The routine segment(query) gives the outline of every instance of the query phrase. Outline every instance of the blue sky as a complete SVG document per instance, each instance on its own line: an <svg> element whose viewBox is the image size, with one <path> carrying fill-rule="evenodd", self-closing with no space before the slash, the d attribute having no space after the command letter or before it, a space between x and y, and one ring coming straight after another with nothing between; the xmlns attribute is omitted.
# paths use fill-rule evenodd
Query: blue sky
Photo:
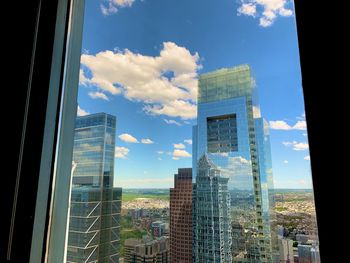
<svg viewBox="0 0 350 263"><path fill-rule="evenodd" d="M305 121L295 20L292 2L284 0L254 0L250 1L226 0L142 0L86 0L83 40L83 51L78 103L79 107L79 114L99 112L106 112L117 116L117 144L115 164L116 184L123 187L173 187L173 175L180 167L191 167L191 148L192 126L195 122L197 86L197 78L199 74L225 67L230 67L245 63L251 66L257 85L262 116L270 122L270 128L273 170L276 188L311 188L311 177Z"/></svg>

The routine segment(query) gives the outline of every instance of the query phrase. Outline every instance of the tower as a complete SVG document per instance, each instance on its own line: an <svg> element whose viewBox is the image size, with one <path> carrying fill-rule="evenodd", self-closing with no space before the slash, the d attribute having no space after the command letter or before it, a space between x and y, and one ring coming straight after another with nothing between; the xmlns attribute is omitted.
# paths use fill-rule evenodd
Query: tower
<svg viewBox="0 0 350 263"><path fill-rule="evenodd" d="M230 212L231 222L235 229L232 233L233 240L231 250L233 262L273 262L272 255L278 246L274 228L274 208L272 176L272 169L269 145L268 124L261 117L260 108L257 102L256 84L251 74L251 68L247 65L241 65L231 68L226 68L200 75L199 82L197 125L193 127L193 176L197 176L195 181L197 185L200 156L206 155L221 173L220 177L227 179L228 190L231 199L230 206Z"/></svg>
<svg viewBox="0 0 350 263"><path fill-rule="evenodd" d="M74 141L71 194L69 225L67 252L67 262L96 262L103 263L119 261L119 228L121 205L121 188L113 188L114 166L115 140L116 119L114 116L103 113L99 113L77 117L76 122Z"/></svg>
<svg viewBox="0 0 350 263"><path fill-rule="evenodd" d="M174 188L170 188L170 257L172 263L192 263L192 168L179 168L177 174L174 175Z"/></svg>

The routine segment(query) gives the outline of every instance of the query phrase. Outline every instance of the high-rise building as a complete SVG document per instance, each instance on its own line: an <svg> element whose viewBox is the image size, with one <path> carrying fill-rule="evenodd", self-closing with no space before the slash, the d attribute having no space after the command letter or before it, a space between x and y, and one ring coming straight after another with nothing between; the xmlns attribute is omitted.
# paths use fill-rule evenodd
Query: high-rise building
<svg viewBox="0 0 350 263"><path fill-rule="evenodd" d="M164 222L160 221L154 221L156 222L152 222L151 227L153 236L156 237L160 237L164 235L165 235L166 229L166 224Z"/></svg>
<svg viewBox="0 0 350 263"><path fill-rule="evenodd" d="M321 262L320 257L319 249L318 245L312 244L299 244L298 247L298 253L299 263L319 263Z"/></svg>
<svg viewBox="0 0 350 263"><path fill-rule="evenodd" d="M179 168L177 174L174 175L174 188L170 188L170 257L172 263L192 263L192 168Z"/></svg>
<svg viewBox="0 0 350 263"><path fill-rule="evenodd" d="M124 263L169 263L169 237L161 237L154 240L149 239L147 236L142 239L125 239L125 250Z"/></svg>
<svg viewBox="0 0 350 263"><path fill-rule="evenodd" d="M231 198L231 207L230 211L231 220L235 229L232 233L232 244L231 251L234 262L277 262L278 247L276 229L276 219L274 209L273 183L268 128L267 122L261 118L259 105L257 103L257 95L255 82L251 74L251 69L247 64L231 68L226 68L200 75L199 84L197 125L193 127L193 175L198 177L199 160L205 153L221 172L221 177L228 179L228 187ZM244 231L239 231L241 226Z"/></svg>
<svg viewBox="0 0 350 263"><path fill-rule="evenodd" d="M228 191L228 182L229 178L221 176L220 171L213 162L209 160L206 154L203 154L198 163L196 181L193 186L193 262L198 263L203 263L210 262L221 263L232 262L231 246L232 242L230 200L230 195Z"/></svg>
<svg viewBox="0 0 350 263"><path fill-rule="evenodd" d="M72 179L71 194L67 256L66 262L96 262L100 263L119 262L120 239L119 237L120 225L121 199L122 189L113 187L115 143L116 117L103 113L99 113L80 117L77 117L76 121L74 141Z"/></svg>
<svg viewBox="0 0 350 263"><path fill-rule="evenodd" d="M278 238L279 248L279 253L280 257L279 258L279 262L284 263L294 263L294 259L293 244L293 240L285 238L280 238L279 240Z"/></svg>

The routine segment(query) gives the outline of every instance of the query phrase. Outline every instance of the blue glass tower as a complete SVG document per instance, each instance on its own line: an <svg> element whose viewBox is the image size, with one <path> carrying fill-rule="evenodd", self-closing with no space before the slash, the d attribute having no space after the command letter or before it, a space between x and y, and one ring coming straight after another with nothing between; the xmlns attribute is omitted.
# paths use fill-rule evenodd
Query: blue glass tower
<svg viewBox="0 0 350 263"><path fill-rule="evenodd" d="M119 254L120 240L119 236L121 204L121 188L113 188L114 167L116 117L104 113L100 113L80 117L77 117L75 130L73 156L72 181L68 241L67 250L67 258L66 262L98 262L100 263L119 262Z"/></svg>
<svg viewBox="0 0 350 263"><path fill-rule="evenodd" d="M223 177L228 179L228 187L231 199L230 206L230 212L232 243L230 250L232 257L232 262L273 262L272 255L271 237L273 236L273 222L274 207L272 189L272 173L268 132L268 127L260 115L259 107L257 103L255 83L251 75L251 68L247 65L241 65L236 67L222 69L201 75L199 79L198 112L197 125L193 127L193 178L195 178L195 188L199 175L198 166L199 159L205 154L215 165ZM214 261L223 263L229 261ZM198 243L204 241L196 239Z"/></svg>
<svg viewBox="0 0 350 263"><path fill-rule="evenodd" d="M196 182L193 186L193 261L197 263L204 262L211 262L215 263L228 262L232 262L231 246L232 244L230 203L230 195L228 189L228 182L229 178L221 176L221 172L212 161L211 162L205 153L198 161L197 174Z"/></svg>

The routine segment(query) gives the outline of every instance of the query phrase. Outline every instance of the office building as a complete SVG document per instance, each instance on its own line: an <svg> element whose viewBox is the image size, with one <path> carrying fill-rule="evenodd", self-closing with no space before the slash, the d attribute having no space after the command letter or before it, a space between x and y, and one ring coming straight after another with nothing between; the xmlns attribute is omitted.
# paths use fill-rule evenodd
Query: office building
<svg viewBox="0 0 350 263"><path fill-rule="evenodd" d="M293 244L293 240L285 238L280 238L279 240L278 238L279 248L279 253L280 257L279 258L279 262L288 263L294 263L294 259Z"/></svg>
<svg viewBox="0 0 350 263"><path fill-rule="evenodd" d="M156 237L160 237L164 235L165 235L166 231L166 224L164 222L160 221L154 221L156 222L152 222L151 227L153 236Z"/></svg>
<svg viewBox="0 0 350 263"><path fill-rule="evenodd" d="M299 263L319 263L321 262L320 259L319 247L317 245L305 244L299 244L298 247L298 253Z"/></svg>
<svg viewBox="0 0 350 263"><path fill-rule="evenodd" d="M169 263L169 237L161 237L154 240L150 239L150 238L146 236L142 239L133 239L135 238L125 240L125 250L124 263Z"/></svg>
<svg viewBox="0 0 350 263"><path fill-rule="evenodd" d="M226 68L200 75L199 84L197 125L193 127L193 176L197 185L199 160L205 154L220 171L220 177L229 179L227 183L231 200L231 220L235 229L232 233L232 241L231 251L234 262L278 262L278 246L276 228L276 219L274 209L273 183L268 126L267 122L261 117L260 108L257 102L257 94L255 82L252 76L250 67L246 64L231 68ZM241 226L244 231L239 231ZM241 236L245 238L244 243Z"/></svg>
<svg viewBox="0 0 350 263"><path fill-rule="evenodd" d="M220 173L220 169L208 158L207 154L203 154L198 163L196 181L193 186L193 255L193 262L198 263L212 262L219 263L232 262L231 246L232 244L231 221L230 196L228 189L228 182L229 178L222 177Z"/></svg>
<svg viewBox="0 0 350 263"><path fill-rule="evenodd" d="M91 262L105 263L110 262L118 262L120 245L119 241L121 202L122 189L113 187L114 165L115 141L116 117L103 113L99 113L76 118L76 123L74 141L72 178L69 227L66 262L82 262L86 263Z"/></svg>
<svg viewBox="0 0 350 263"><path fill-rule="evenodd" d="M179 168L177 174L174 175L174 188L170 188L170 257L172 263L192 263L192 168Z"/></svg>

